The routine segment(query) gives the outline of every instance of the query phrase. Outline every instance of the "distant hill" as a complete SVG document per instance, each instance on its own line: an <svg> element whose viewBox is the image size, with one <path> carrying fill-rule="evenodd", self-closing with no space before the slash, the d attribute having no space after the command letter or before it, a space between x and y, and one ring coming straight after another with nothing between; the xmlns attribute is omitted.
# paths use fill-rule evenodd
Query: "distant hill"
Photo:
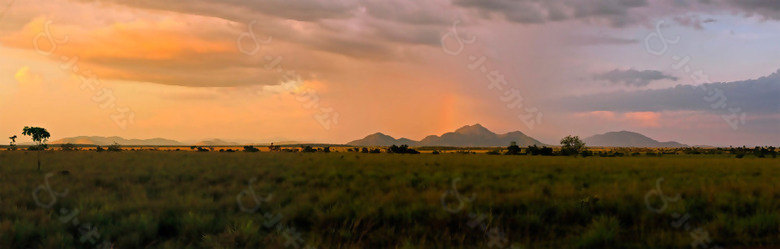
<svg viewBox="0 0 780 249"><path fill-rule="evenodd" d="M161 146L172 145L183 145L179 142L174 140L160 138L144 139L127 139L120 137L116 137L82 136L77 137L73 137L60 139L55 141L51 142L51 144L59 144L70 143L74 144L95 145L110 145L116 143L124 146L135 145L150 146L157 145Z"/></svg>
<svg viewBox="0 0 780 249"><path fill-rule="evenodd" d="M660 142L638 133L626 131L622 131L618 132L609 132L604 134L596 135L583 139L587 146L619 147L688 147L687 145L672 141L668 142Z"/></svg>
<svg viewBox="0 0 780 249"><path fill-rule="evenodd" d="M518 146L544 145L545 144L519 131L510 132L505 134L496 134L479 124L462 127L453 132L446 133L440 136L431 135L420 141L417 145L420 146L457 146L464 147L468 146L472 147L483 146L508 146L512 141L517 142Z"/></svg>
<svg viewBox="0 0 780 249"><path fill-rule="evenodd" d="M347 145L358 146L386 146L406 144L409 145L416 144L417 141L407 139L401 140L402 139L397 139L382 133L379 132L369 135L362 139L349 142Z"/></svg>
<svg viewBox="0 0 780 249"><path fill-rule="evenodd" d="M239 145L238 143L225 141L226 140L216 139L212 139L210 140L206 140L195 143L194 145L199 146L230 146Z"/></svg>
<svg viewBox="0 0 780 249"><path fill-rule="evenodd" d="M465 126L453 132L449 132L440 136L432 135L426 137L419 142L405 138L397 139L381 133L375 133L364 138L347 143L348 145L357 146L385 146L406 144L412 146L456 146L460 147L499 146L507 146L514 140L519 146L544 145L544 144L533 138L526 135L519 131L511 132L504 134L497 134L492 132L479 124L469 126Z"/></svg>

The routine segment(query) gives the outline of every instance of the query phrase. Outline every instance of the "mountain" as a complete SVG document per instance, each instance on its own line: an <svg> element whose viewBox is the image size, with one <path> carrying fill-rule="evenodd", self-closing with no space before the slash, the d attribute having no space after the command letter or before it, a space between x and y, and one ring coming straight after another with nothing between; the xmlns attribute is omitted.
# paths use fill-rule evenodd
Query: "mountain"
<svg viewBox="0 0 780 249"><path fill-rule="evenodd" d="M510 132L505 134L496 134L479 124L473 125L460 128L453 132L446 133L440 136L431 135L425 138L418 143L418 146L452 146L467 147L490 146L507 146L514 141L520 146L540 145L544 145L544 144L533 138L526 135L519 131Z"/></svg>
<svg viewBox="0 0 780 249"><path fill-rule="evenodd" d="M519 131L512 132L504 134L495 134L478 123L474 125L462 127L453 132L446 133L440 136L432 135L426 137L419 142L409 139L404 138L396 139L390 136L380 133L375 133L364 138L347 143L348 145L357 146L385 146L406 144L412 146L456 146L460 147L497 146L508 146L512 141L517 142L518 146L540 145L544 144L535 139L528 136Z"/></svg>
<svg viewBox="0 0 780 249"><path fill-rule="evenodd" d="M596 135L583 139L587 146L619 147L688 147L688 146L674 141L666 142L660 142L638 133L626 131L622 131L618 132L609 132L604 134Z"/></svg>
<svg viewBox="0 0 780 249"><path fill-rule="evenodd" d="M396 139L392 137L379 132L369 135L362 139L349 142L347 145L358 146L386 146L406 144L409 145L416 144L417 142L412 140L403 138L399 139Z"/></svg>
<svg viewBox="0 0 780 249"><path fill-rule="evenodd" d="M226 140L216 139L212 139L210 140L206 140L195 143L194 145L199 146L224 146L239 145L238 143L225 141Z"/></svg>
<svg viewBox="0 0 780 249"><path fill-rule="evenodd" d="M153 146L154 145L164 146L169 145L183 145L179 142L174 140L165 139L161 138L143 139L127 139L120 137L116 137L82 136L75 137L65 138L51 142L51 144L59 144L70 143L74 144L95 145L111 145L115 143L126 146L133 145Z"/></svg>

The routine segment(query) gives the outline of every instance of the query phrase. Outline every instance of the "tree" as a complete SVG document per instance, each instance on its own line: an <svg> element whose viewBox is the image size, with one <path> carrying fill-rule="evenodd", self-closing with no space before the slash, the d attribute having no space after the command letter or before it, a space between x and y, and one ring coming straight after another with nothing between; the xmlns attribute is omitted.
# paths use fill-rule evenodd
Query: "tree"
<svg viewBox="0 0 780 249"><path fill-rule="evenodd" d="M122 146L115 142L114 143L114 144L107 146L107 151L112 152L118 152L122 151L121 147Z"/></svg>
<svg viewBox="0 0 780 249"><path fill-rule="evenodd" d="M22 135L27 136L31 136L33 141L36 142L36 150L39 150L38 157L38 169L40 172L40 150L45 150L48 146L46 143L50 137L50 133L46 129L38 127L32 127L24 126Z"/></svg>
<svg viewBox="0 0 780 249"><path fill-rule="evenodd" d="M512 141L508 147L507 148L508 151L504 154L509 155L516 155L520 154L521 149L520 148L515 141Z"/></svg>
<svg viewBox="0 0 780 249"><path fill-rule="evenodd" d="M577 136L573 136L569 135L564 138L559 142L562 146L562 154L565 155L576 155L578 154L585 149L585 143Z"/></svg>
<svg viewBox="0 0 780 249"><path fill-rule="evenodd" d="M8 138L11 139L10 146L10 150L14 150L16 145L16 141L15 141L17 137L16 135L13 136Z"/></svg>

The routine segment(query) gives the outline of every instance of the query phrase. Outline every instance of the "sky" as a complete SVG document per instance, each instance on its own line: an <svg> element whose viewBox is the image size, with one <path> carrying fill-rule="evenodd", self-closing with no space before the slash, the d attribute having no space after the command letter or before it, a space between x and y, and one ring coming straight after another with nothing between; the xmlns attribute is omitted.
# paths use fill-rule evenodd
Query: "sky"
<svg viewBox="0 0 780 249"><path fill-rule="evenodd" d="M118 136L126 138L167 138L190 143L211 138L248 142L294 141L344 143L377 132L415 140L479 123L497 133L519 131L552 145L568 134L584 137L612 131L632 130L664 142L672 140L691 145L780 145L780 37L780 2L760 0L544 0L272 0L262 1L214 0L169 1L137 0L0 0L0 134L19 135L24 126L47 127L54 139L77 136Z"/></svg>

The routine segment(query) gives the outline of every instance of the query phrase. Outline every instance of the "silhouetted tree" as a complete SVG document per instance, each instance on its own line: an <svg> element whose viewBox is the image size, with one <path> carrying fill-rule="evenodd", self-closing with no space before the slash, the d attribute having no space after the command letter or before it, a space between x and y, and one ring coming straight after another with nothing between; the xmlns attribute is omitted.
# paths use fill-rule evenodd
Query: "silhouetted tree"
<svg viewBox="0 0 780 249"><path fill-rule="evenodd" d="M22 135L27 136L31 136L33 141L37 144L35 150L39 150L38 155L38 169L40 172L40 150L45 150L48 146L46 143L50 137L50 133L46 129L38 127L30 127L24 126Z"/></svg>
<svg viewBox="0 0 780 249"><path fill-rule="evenodd" d="M317 150L312 148L311 146L305 146L302 150L302 152L316 152Z"/></svg>
<svg viewBox="0 0 780 249"><path fill-rule="evenodd" d="M531 154L532 155L539 155L541 152L537 145L532 145L528 147L527 152Z"/></svg>
<svg viewBox="0 0 780 249"><path fill-rule="evenodd" d="M369 153L369 152L368 148L364 147L361 149L361 153Z"/></svg>
<svg viewBox="0 0 780 249"><path fill-rule="evenodd" d="M581 151L585 149L585 143L577 136L572 136L571 135L564 137L560 142L561 146L562 144L562 149L561 153L564 155L576 155L580 153Z"/></svg>
<svg viewBox="0 0 780 249"><path fill-rule="evenodd" d="M15 135L11 137L9 137L10 141L11 139L10 146L9 150L15 150L16 143L15 139L18 137Z"/></svg>
<svg viewBox="0 0 780 249"><path fill-rule="evenodd" d="M515 141L513 141L509 144L511 145L507 147L508 151L504 154L509 155L516 155L520 154L521 149L520 148Z"/></svg>
<svg viewBox="0 0 780 249"><path fill-rule="evenodd" d="M268 147L271 152L277 151L281 151L281 147L279 146L275 146L274 143L271 143L269 147Z"/></svg>
<svg viewBox="0 0 780 249"><path fill-rule="evenodd" d="M540 154L544 156L550 156L554 155L553 150L553 148L551 148L544 146L539 151Z"/></svg>

